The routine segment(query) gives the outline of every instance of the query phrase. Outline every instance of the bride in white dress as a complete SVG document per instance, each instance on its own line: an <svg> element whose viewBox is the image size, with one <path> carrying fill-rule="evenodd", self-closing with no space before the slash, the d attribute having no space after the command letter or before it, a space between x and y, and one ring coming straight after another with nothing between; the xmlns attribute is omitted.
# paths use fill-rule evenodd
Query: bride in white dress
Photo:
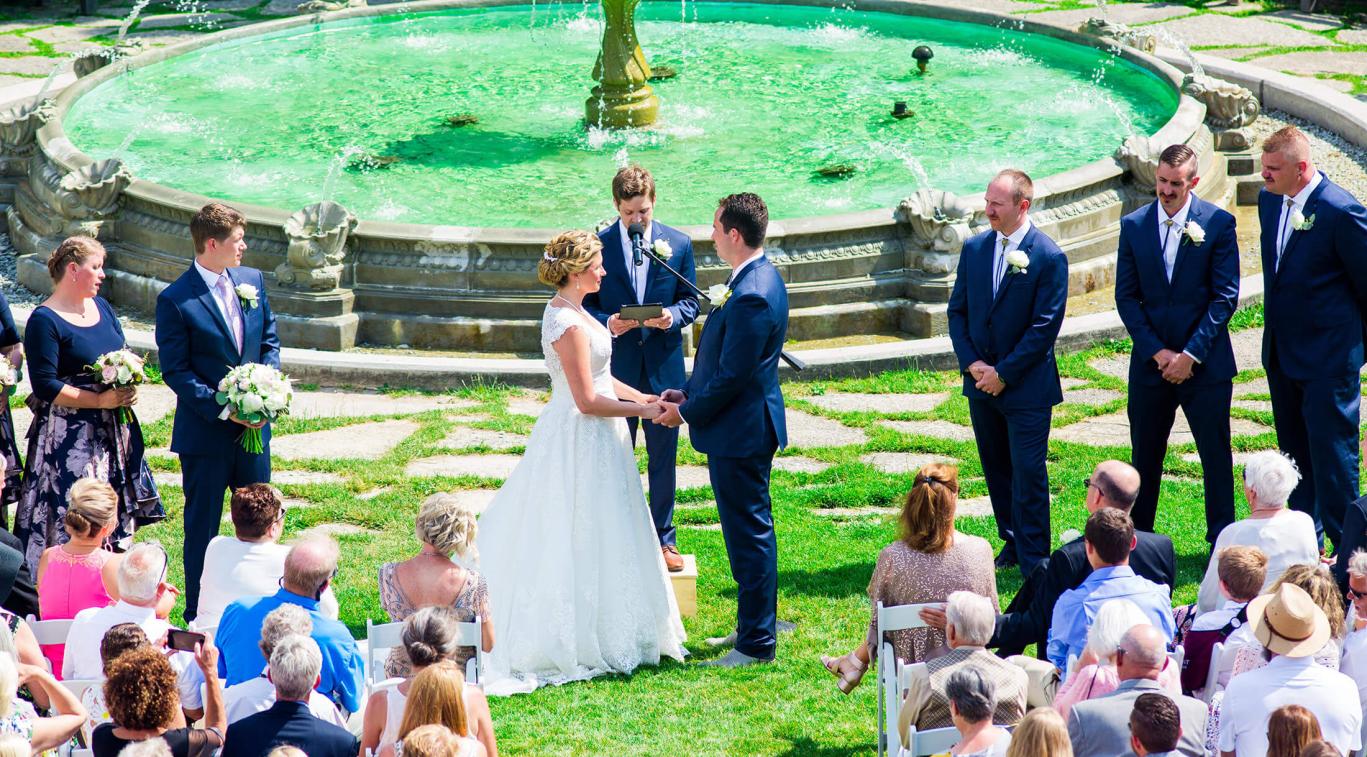
<svg viewBox="0 0 1367 757"><path fill-rule="evenodd" d="M582 309L582 296L598 290L603 274L600 240L588 232L572 231L557 236L546 247L538 271L541 281L558 289L543 314L541 342L552 384L551 400L535 424L524 455L480 520L477 542L498 640L487 660L485 691L493 695L524 693L542 685L582 680L608 673L626 673L643 664L657 664L663 655L682 661L685 635L668 580L623 417L651 418L659 413L654 398L613 379L609 369L612 346L610 332Z"/></svg>

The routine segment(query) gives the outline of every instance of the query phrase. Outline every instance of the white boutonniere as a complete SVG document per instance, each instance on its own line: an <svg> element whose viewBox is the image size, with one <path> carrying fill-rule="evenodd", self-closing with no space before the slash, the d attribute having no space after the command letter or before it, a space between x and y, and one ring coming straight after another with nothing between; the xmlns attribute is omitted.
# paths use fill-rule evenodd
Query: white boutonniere
<svg viewBox="0 0 1367 757"><path fill-rule="evenodd" d="M716 284L709 287L706 292L706 296L711 303L713 309L719 309L724 305L731 295L731 290L729 286L725 284Z"/></svg>
<svg viewBox="0 0 1367 757"><path fill-rule="evenodd" d="M1027 254L1019 250L1015 250L1007 254L1006 261L1011 273L1016 274L1026 274L1030 260Z"/></svg>
<svg viewBox="0 0 1367 757"><path fill-rule="evenodd" d="M235 292L243 306L249 309L257 308L258 304L258 291L256 287L250 284L242 283L235 286Z"/></svg>
<svg viewBox="0 0 1367 757"><path fill-rule="evenodd" d="M653 249L658 256L666 258L672 255L672 249L669 243L664 239L657 239L653 244Z"/></svg>
<svg viewBox="0 0 1367 757"><path fill-rule="evenodd" d="M1193 221L1188 221L1183 230L1183 234L1191 244L1198 246L1204 243L1206 236L1205 231L1200 225Z"/></svg>
<svg viewBox="0 0 1367 757"><path fill-rule="evenodd" d="M1299 209L1293 209L1290 218L1290 223L1293 229L1297 231L1307 231L1314 227L1315 215L1313 214L1307 218Z"/></svg>
<svg viewBox="0 0 1367 757"><path fill-rule="evenodd" d="M1069 528L1060 534L1060 546L1073 542L1082 537L1081 532L1074 528Z"/></svg>

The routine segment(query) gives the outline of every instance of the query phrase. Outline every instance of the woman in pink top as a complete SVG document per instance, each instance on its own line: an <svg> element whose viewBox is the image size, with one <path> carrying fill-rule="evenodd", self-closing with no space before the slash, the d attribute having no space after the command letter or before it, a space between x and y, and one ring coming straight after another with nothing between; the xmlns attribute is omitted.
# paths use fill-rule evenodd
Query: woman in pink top
<svg viewBox="0 0 1367 757"><path fill-rule="evenodd" d="M1088 631L1087 644L1073 671L1067 672L1067 677L1056 693L1053 705L1066 722L1073 705L1081 701L1098 698L1116 690L1120 682L1117 666L1117 655L1122 637L1134 626L1150 624L1150 620L1138 606L1126 599L1114 599L1103 603ZM1180 668L1169 658L1159 675L1158 683L1173 696L1181 695Z"/></svg>
<svg viewBox="0 0 1367 757"><path fill-rule="evenodd" d="M64 517L64 526L70 538L68 543L46 549L40 559L37 572L39 608L43 620L73 619L77 613L86 608L107 606L118 599L116 580L118 557L103 546L115 528L118 500L115 490L106 482L93 478L83 478L75 482L68 495L69 504ZM62 669L64 645L45 645L41 648L58 676Z"/></svg>

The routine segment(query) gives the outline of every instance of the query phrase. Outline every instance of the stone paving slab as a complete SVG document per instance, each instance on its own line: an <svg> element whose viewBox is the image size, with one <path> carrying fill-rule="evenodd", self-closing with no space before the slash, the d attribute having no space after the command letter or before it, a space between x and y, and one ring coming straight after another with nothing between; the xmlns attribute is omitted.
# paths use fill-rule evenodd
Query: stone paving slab
<svg viewBox="0 0 1367 757"><path fill-rule="evenodd" d="M260 0L197 0L195 7L207 11L239 11L254 8L261 4Z"/></svg>
<svg viewBox="0 0 1367 757"><path fill-rule="evenodd" d="M388 486L384 486L365 492L357 494L356 499L363 501L368 501L376 498L393 490L393 488Z"/></svg>
<svg viewBox="0 0 1367 757"><path fill-rule="evenodd" d="M957 464L958 460L948 456L928 453L874 452L860 456L861 461L876 468L884 473L895 474L915 473L924 466L931 463L942 463Z"/></svg>
<svg viewBox="0 0 1367 757"><path fill-rule="evenodd" d="M865 506L859 507L815 508L811 512L819 516L840 519L847 519L874 515L883 516L895 516L899 514L900 508L892 507Z"/></svg>
<svg viewBox="0 0 1367 757"><path fill-rule="evenodd" d="M272 0L269 4L260 10L260 13L265 16L291 16L298 15L297 7L302 0Z"/></svg>
<svg viewBox="0 0 1367 757"><path fill-rule="evenodd" d="M1253 411L1262 412L1272 412L1272 404L1270 400L1233 400L1232 407Z"/></svg>
<svg viewBox="0 0 1367 757"><path fill-rule="evenodd" d="M327 472L301 471L286 471L272 471L271 484L279 485L345 484L345 478L338 474ZM156 472L152 475L158 486L166 486L183 487L183 478L180 472Z"/></svg>
<svg viewBox="0 0 1367 757"><path fill-rule="evenodd" d="M961 499L957 502L956 511L956 517L978 517L987 516L989 517L993 515L990 499L987 495L982 495L977 497Z"/></svg>
<svg viewBox="0 0 1367 757"><path fill-rule="evenodd" d="M789 408L786 413L787 439L789 447L802 448L837 446L844 446L866 443L867 435L860 429L851 428L833 420L816 416Z"/></svg>
<svg viewBox="0 0 1367 757"><path fill-rule="evenodd" d="M708 468L704 466L680 465L676 467L676 490L704 487L710 487L711 483ZM649 490L648 474L641 474L640 479L643 490Z"/></svg>
<svg viewBox="0 0 1367 757"><path fill-rule="evenodd" d="M1079 404L1094 406L1101 406L1125 397L1125 393L1113 390L1101 388L1087 388L1081 389L1065 390L1063 396L1064 403Z"/></svg>
<svg viewBox="0 0 1367 757"><path fill-rule="evenodd" d="M71 42L78 42L101 36L113 36L117 31L119 24L115 23L106 23L96 26L54 26L27 33L25 35L48 43Z"/></svg>
<svg viewBox="0 0 1367 757"><path fill-rule="evenodd" d="M1190 45L1212 45L1235 46L1257 45L1306 47L1332 45L1330 41L1319 35L1293 28L1285 24L1254 17L1233 17L1210 14L1188 16L1161 23L1147 29L1163 29Z"/></svg>
<svg viewBox="0 0 1367 757"><path fill-rule="evenodd" d="M300 539L321 536L325 536L335 539L342 537L379 534L379 532L372 529L368 529L354 524L340 523L327 523L317 525L301 531L299 535Z"/></svg>
<svg viewBox="0 0 1367 757"><path fill-rule="evenodd" d="M1253 328L1231 333L1231 339L1237 370L1248 370L1262 367L1262 352L1263 328Z"/></svg>
<svg viewBox="0 0 1367 757"><path fill-rule="evenodd" d="M1270 390L1267 378L1263 377L1259 377L1251 381L1233 384L1233 395L1236 399L1253 395L1266 395L1270 393Z"/></svg>
<svg viewBox="0 0 1367 757"><path fill-rule="evenodd" d="M837 393L806 397L807 401L826 410L838 412L873 412L887 414L921 412L929 412L949 397L945 392L929 394L891 394Z"/></svg>
<svg viewBox="0 0 1367 757"><path fill-rule="evenodd" d="M461 490L454 493L457 500L476 514L482 514L494 500L498 490L486 489L477 489L475 490Z"/></svg>
<svg viewBox="0 0 1367 757"><path fill-rule="evenodd" d="M530 416L534 418L539 417L546 407L546 403L527 397L516 397L509 400L506 407L508 413L520 415Z"/></svg>
<svg viewBox="0 0 1367 757"><path fill-rule="evenodd" d="M38 57L18 57L14 58L0 58L0 74L23 75L31 77L44 77L49 74L54 64L53 59Z"/></svg>
<svg viewBox="0 0 1367 757"><path fill-rule="evenodd" d="M1075 389L1086 385L1091 382L1085 379L1063 376L1060 379L1060 384L1063 390Z"/></svg>
<svg viewBox="0 0 1367 757"><path fill-rule="evenodd" d="M1111 356L1092 360L1087 364L1092 368L1106 375L1128 381L1129 369L1129 358L1125 356Z"/></svg>
<svg viewBox="0 0 1367 757"><path fill-rule="evenodd" d="M388 415L413 414L435 410L458 409L477 407L480 403L473 400L451 396L401 395L397 396L375 393L320 391L296 392L291 412L292 416L300 418L357 417Z"/></svg>
<svg viewBox="0 0 1367 757"><path fill-rule="evenodd" d="M904 434L946 439L957 441L972 441L974 437L972 428L941 420L919 421L903 421L889 420L880 421L878 425Z"/></svg>
<svg viewBox="0 0 1367 757"><path fill-rule="evenodd" d="M1359 55L1347 55L1332 51L1321 52L1305 51L1257 58L1256 63L1267 68L1297 74L1312 74L1321 72L1360 75L1367 75L1367 56Z"/></svg>
<svg viewBox="0 0 1367 757"><path fill-rule="evenodd" d="M521 456L508 454L488 454L484 455L446 455L418 459L409 463L405 470L406 475L414 477L449 476L476 476L499 479L506 479L521 459Z"/></svg>
<svg viewBox="0 0 1367 757"><path fill-rule="evenodd" d="M1335 39L1340 43L1357 45L1362 44L1367 44L1367 29L1346 29L1339 32L1335 35Z"/></svg>
<svg viewBox="0 0 1367 757"><path fill-rule="evenodd" d="M37 51L32 42L26 37L18 35L5 35L0 37L0 52L4 52L8 53L15 52L36 53Z"/></svg>
<svg viewBox="0 0 1367 757"><path fill-rule="evenodd" d="M1199 50L1203 54L1210 55L1237 60L1253 54L1268 50L1269 46L1252 46L1247 47L1210 48Z"/></svg>
<svg viewBox="0 0 1367 757"><path fill-rule="evenodd" d="M833 464L801 456L786 456L774 458L773 468L792 473L800 473L815 474L823 472L830 468Z"/></svg>
<svg viewBox="0 0 1367 757"><path fill-rule="evenodd" d="M1052 11L1030 14L1029 19L1033 21L1040 21L1075 30L1078 26L1091 18L1104 16L1107 20L1128 24L1144 23L1167 20L1188 15L1194 12L1192 8L1182 5L1166 3L1107 3L1104 9L1092 8Z"/></svg>
<svg viewBox="0 0 1367 757"><path fill-rule="evenodd" d="M379 459L391 451L420 428L418 423L406 420L389 420L341 427L329 430L277 436L272 438L271 448L273 457L288 460L313 459Z"/></svg>
<svg viewBox="0 0 1367 757"><path fill-rule="evenodd" d="M1128 446L1130 442L1130 432L1128 419L1124 411L1086 419L1051 431L1050 439L1096 446ZM1194 443L1194 439L1184 414L1179 409L1169 440L1170 445ZM1269 427L1240 418L1231 418L1231 432L1234 437L1256 435L1271 431Z"/></svg>
<svg viewBox="0 0 1367 757"><path fill-rule="evenodd" d="M1246 465L1248 461L1258 451L1236 451L1231 454L1235 466L1242 466ZM1179 458L1185 461L1200 464L1199 454L1195 452L1181 454ZM1201 483L1198 478L1197 483Z"/></svg>
<svg viewBox="0 0 1367 757"><path fill-rule="evenodd" d="M477 447L487 447L493 449L506 449L525 446L528 438L520 435L502 431L498 431L467 426L459 426L451 431L444 439L438 442L438 446L451 449L463 449Z"/></svg>
<svg viewBox="0 0 1367 757"><path fill-rule="evenodd" d="M1326 31L1341 28L1344 24L1340 18L1329 14L1308 13L1297 10L1287 9L1272 12L1264 15L1263 18L1291 24L1298 27L1312 31Z"/></svg>

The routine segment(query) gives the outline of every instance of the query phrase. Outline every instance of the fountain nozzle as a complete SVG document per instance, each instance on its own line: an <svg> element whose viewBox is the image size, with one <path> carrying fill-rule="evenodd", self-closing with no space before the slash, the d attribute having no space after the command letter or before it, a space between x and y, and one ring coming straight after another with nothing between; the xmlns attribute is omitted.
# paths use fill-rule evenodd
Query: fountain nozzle
<svg viewBox="0 0 1367 757"><path fill-rule="evenodd" d="M909 118L915 116L914 112L908 109L906 101L895 101L891 114L894 118L901 119Z"/></svg>
<svg viewBox="0 0 1367 757"><path fill-rule="evenodd" d="M912 57L916 60L918 71L923 74L927 71L929 62L934 56L933 50L928 46L924 45L920 45L913 50Z"/></svg>

